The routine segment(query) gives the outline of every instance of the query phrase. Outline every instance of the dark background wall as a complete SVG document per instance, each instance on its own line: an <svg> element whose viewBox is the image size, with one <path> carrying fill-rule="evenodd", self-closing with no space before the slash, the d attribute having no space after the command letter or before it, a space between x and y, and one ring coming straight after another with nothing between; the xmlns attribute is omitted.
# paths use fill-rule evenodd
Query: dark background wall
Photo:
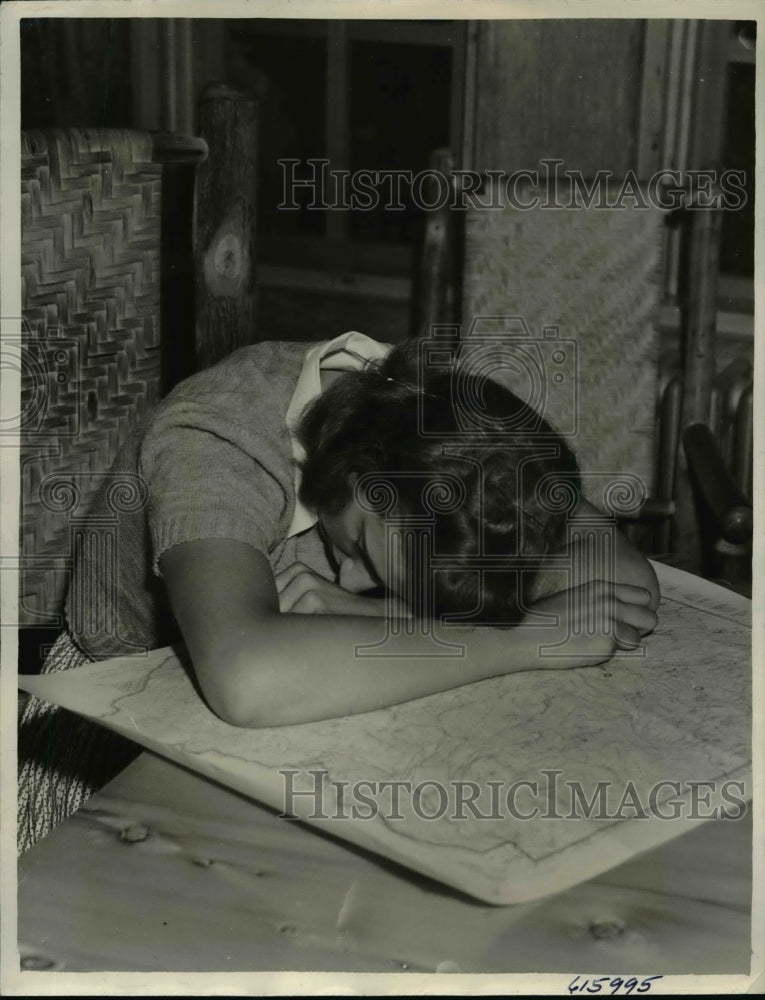
<svg viewBox="0 0 765 1000"><path fill-rule="evenodd" d="M125 127L133 124L133 99L130 56L130 22L124 19L29 18L21 21L21 110L22 128L77 126Z"/></svg>

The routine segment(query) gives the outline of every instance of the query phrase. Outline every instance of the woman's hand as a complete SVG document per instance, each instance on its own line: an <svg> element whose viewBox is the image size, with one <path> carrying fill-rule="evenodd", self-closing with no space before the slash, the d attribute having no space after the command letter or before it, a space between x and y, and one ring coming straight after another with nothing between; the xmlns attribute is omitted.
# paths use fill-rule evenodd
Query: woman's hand
<svg viewBox="0 0 765 1000"><path fill-rule="evenodd" d="M651 596L649 607L655 611L661 599L655 572L648 561L607 518L586 500L581 500L573 517L573 522L585 518L588 531L573 543L569 543L549 555L554 556L567 556L569 565L564 568L555 561L543 559L541 571L537 575L531 588L530 601L537 602L570 588L574 581L582 584L609 579L615 583L648 589ZM603 534L611 538L608 546L603 545L601 540L595 538L590 529L595 529L599 525ZM609 559L605 558L605 552L610 553Z"/></svg>
<svg viewBox="0 0 765 1000"><path fill-rule="evenodd" d="M275 581L279 597L279 605L281 613L294 613L318 615L346 615L379 617L386 615L386 598L365 596L361 593L352 592L335 583L324 578L302 563L297 561L275 576Z"/></svg>
<svg viewBox="0 0 765 1000"><path fill-rule="evenodd" d="M593 665L609 660L619 649L627 650L639 647L641 636L655 629L657 619L656 612L651 608L652 594L648 589L626 584L618 584L597 580L575 588L562 591L534 604L524 623L530 625L543 625L537 615L553 615L557 617L557 626L550 627L549 646L560 644L559 655L551 649L540 655L540 666L552 668L579 665Z"/></svg>

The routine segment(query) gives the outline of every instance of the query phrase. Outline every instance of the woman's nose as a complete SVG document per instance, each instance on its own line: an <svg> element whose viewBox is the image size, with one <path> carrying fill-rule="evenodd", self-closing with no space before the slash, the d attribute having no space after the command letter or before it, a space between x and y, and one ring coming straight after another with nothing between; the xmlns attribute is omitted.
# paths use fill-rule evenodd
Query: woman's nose
<svg viewBox="0 0 765 1000"><path fill-rule="evenodd" d="M338 568L349 558L347 554L334 543L330 543L332 554Z"/></svg>

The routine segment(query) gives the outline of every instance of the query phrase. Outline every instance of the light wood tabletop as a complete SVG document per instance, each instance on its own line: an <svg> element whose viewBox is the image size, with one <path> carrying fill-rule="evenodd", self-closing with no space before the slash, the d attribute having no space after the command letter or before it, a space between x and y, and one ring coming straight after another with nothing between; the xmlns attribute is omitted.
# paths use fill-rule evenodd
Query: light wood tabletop
<svg viewBox="0 0 765 1000"><path fill-rule="evenodd" d="M311 970L318 971L514 973L748 974L750 960L751 818L711 821L596 878L561 893L526 904L498 907L482 904L394 864L274 812L159 757L145 753L74 815L19 860L18 921L22 969L67 971L206 971Z"/></svg>

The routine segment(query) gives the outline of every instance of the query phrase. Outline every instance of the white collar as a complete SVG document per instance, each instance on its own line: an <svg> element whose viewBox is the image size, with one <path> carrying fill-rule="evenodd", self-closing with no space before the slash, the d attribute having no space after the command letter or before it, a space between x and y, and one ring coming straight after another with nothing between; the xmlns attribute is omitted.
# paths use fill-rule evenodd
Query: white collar
<svg viewBox="0 0 765 1000"><path fill-rule="evenodd" d="M290 403L287 410L286 418L295 464L295 510L287 537L291 537L312 527L317 521L317 517L298 500L301 477L300 464L305 457L305 452L297 437L296 432L300 417L306 406L321 393L320 373L322 369L349 371L362 369L369 360L382 360L391 349L391 345L378 342L356 331L349 331L329 341L320 343L308 351Z"/></svg>

